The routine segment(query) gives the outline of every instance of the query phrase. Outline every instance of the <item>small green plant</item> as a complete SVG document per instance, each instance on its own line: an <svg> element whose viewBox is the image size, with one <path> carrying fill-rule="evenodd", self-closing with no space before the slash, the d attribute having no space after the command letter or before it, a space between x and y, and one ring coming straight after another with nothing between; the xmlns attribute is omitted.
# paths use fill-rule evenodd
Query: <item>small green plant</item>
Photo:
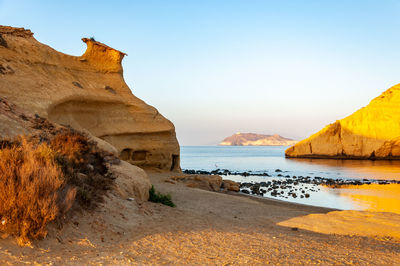
<svg viewBox="0 0 400 266"><path fill-rule="evenodd" d="M157 203L161 203L168 206L172 207L176 207L176 205L172 202L171 195L169 194L164 195L159 192L156 192L154 186L152 186L149 191L149 201Z"/></svg>

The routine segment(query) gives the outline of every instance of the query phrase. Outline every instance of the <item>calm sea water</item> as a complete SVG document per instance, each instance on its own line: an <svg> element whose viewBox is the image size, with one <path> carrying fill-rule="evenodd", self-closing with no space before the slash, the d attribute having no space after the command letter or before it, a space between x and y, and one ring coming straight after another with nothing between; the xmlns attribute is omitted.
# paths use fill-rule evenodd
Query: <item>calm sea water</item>
<svg viewBox="0 0 400 266"><path fill-rule="evenodd" d="M188 169L203 170L228 169L232 171L239 171L266 172L272 177L253 177L232 176L224 177L241 182L257 182L283 178L277 176L276 169L283 170L283 175L310 176L317 176L329 178L352 179L381 179L400 180L400 161L383 161L349 160L305 159L288 159L284 158L284 152L287 147L277 146L182 146L181 151L181 169ZM395 212L400 214L400 185L396 184L389 185L376 185L350 186L345 188L335 189L319 186L319 191L310 192L311 198L297 198L287 197L278 199L292 202L341 209L348 209ZM270 194L264 196L274 198ZM309 189L306 185L303 189Z"/></svg>

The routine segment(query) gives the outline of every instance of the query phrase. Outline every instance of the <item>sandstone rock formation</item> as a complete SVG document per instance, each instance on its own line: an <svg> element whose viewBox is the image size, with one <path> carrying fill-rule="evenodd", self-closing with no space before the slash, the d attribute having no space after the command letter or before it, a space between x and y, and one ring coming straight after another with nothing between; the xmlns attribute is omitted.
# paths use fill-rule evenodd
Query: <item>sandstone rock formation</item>
<svg viewBox="0 0 400 266"><path fill-rule="evenodd" d="M217 175L178 175L167 179L164 181L171 183L181 182L182 183L189 187L218 192L218 191L222 190L221 189L222 183L223 185L222 177Z"/></svg>
<svg viewBox="0 0 400 266"><path fill-rule="evenodd" d="M223 179L222 186L221 186L224 190L238 192L240 191L240 185L236 182L231 180L225 179L224 181Z"/></svg>
<svg viewBox="0 0 400 266"><path fill-rule="evenodd" d="M233 135L224 139L219 145L224 146L289 146L293 145L298 142L291 139L285 138L277 134L271 135L267 135L251 133L237 133Z"/></svg>
<svg viewBox="0 0 400 266"><path fill-rule="evenodd" d="M225 179L223 180L221 176L217 175L206 175L194 174L196 175L190 174L192 175L181 175L173 176L164 180L167 183L176 184L177 182L185 184L188 187L197 188L205 190L217 192L224 191L229 191L240 192L240 186L237 182L230 180Z"/></svg>
<svg viewBox="0 0 400 266"><path fill-rule="evenodd" d="M133 198L140 201L147 201L149 197L149 190L151 186L150 180L145 171L140 168L130 164L122 160L119 164L113 164L108 166L110 171L117 177L115 180L115 186L114 188L119 194L123 199Z"/></svg>
<svg viewBox="0 0 400 266"><path fill-rule="evenodd" d="M109 172L115 178L113 187L118 196L124 199L133 198L139 202L148 200L149 196L149 190L151 186L150 180L145 171L138 167L118 159L113 152L115 148L106 142L93 136L88 135L91 141L95 142L99 148L105 152L103 158ZM40 139L44 139L51 135L61 132L64 127L55 123L51 123L46 119L28 112L11 103L0 96L0 147L9 140L20 135L33 136L39 136ZM86 174L78 173L83 175L86 176Z"/></svg>
<svg viewBox="0 0 400 266"><path fill-rule="evenodd" d="M344 159L348 158L359 159L400 159L400 84L389 89L373 100L366 107L362 108L351 115L345 118L327 126L320 131L286 150L286 157L323 158L329 158Z"/></svg>
<svg viewBox="0 0 400 266"><path fill-rule="evenodd" d="M81 39L87 44L87 51L81 56L72 56L61 53L35 40L31 31L20 28L0 26L0 95L23 109L39 115L59 124L69 125L79 130L89 132L94 136L103 140L114 146L122 159L139 166L148 167L154 167L166 170L180 170L179 156L180 152L173 124L162 116L158 111L133 95L129 88L124 81L121 62L125 54L92 39ZM0 132L8 136L12 132Z"/></svg>

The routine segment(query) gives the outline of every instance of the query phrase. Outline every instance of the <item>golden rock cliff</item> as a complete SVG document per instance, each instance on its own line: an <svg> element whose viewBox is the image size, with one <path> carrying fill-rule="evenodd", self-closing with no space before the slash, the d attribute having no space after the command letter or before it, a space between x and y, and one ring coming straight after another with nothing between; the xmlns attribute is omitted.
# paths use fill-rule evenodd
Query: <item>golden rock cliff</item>
<svg viewBox="0 0 400 266"><path fill-rule="evenodd" d="M138 166L153 167L168 170L179 170L179 145L176 138L174 125L160 114L156 109L134 96L124 80L121 62L125 54L92 39L81 39L87 44L87 51L81 56L72 56L61 53L37 41L31 31L19 28L0 26L0 96L5 97L11 102L26 110L37 114L57 123L71 126L75 128L89 133L109 143L115 147L121 158Z"/></svg>
<svg viewBox="0 0 400 266"><path fill-rule="evenodd" d="M306 139L287 149L285 153L287 157L320 158L331 158L344 159L348 158L359 159L400 159L400 84L392 87L370 102L366 107L362 108L351 115L345 118L327 126L320 131Z"/></svg>

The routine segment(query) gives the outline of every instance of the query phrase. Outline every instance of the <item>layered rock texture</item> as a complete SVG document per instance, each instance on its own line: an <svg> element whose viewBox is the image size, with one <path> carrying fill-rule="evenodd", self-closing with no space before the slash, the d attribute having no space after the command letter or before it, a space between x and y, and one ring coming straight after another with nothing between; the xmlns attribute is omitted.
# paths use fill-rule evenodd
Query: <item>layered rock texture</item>
<svg viewBox="0 0 400 266"><path fill-rule="evenodd" d="M124 161L120 161L116 156L115 147L108 143L92 135L88 134L89 140L94 143L102 150L100 154L109 174L113 176L112 187L117 196L124 199L134 198L137 202L147 201L149 197L149 190L151 186L150 180L145 171L138 167ZM34 137L42 140L49 139L67 130L64 126L59 125L37 115L32 114L28 111L23 110L14 104L5 99L0 96L0 154L2 146L7 144L9 140L21 135L28 136L28 138ZM76 177L87 181L88 174L106 181L109 179L97 175L95 172L99 170L98 166L93 168L92 172L88 172L85 168L79 169L87 174L79 172ZM102 193L102 189L96 188L98 193ZM90 158L97 158L92 155L86 158Z"/></svg>
<svg viewBox="0 0 400 266"><path fill-rule="evenodd" d="M297 141L287 138L285 138L277 134L271 135L267 135L251 133L237 133L233 135L224 139L219 145L224 146L289 146L294 145Z"/></svg>
<svg viewBox="0 0 400 266"><path fill-rule="evenodd" d="M176 138L173 124L165 118L155 109L133 95L123 78L123 72L121 62L125 54L92 39L81 39L87 44L87 51L81 56L72 56L61 53L35 40L31 31L25 29L0 26L0 95L21 108L37 114L59 124L67 125L90 134L105 141L113 146L121 158L133 164L144 167L154 167L166 170L179 170L179 145Z"/></svg>
<svg viewBox="0 0 400 266"><path fill-rule="evenodd" d="M400 84L389 89L373 100L366 107L362 108L351 115L345 118L327 126L320 131L286 150L286 157L324 158L349 159L400 159Z"/></svg>

